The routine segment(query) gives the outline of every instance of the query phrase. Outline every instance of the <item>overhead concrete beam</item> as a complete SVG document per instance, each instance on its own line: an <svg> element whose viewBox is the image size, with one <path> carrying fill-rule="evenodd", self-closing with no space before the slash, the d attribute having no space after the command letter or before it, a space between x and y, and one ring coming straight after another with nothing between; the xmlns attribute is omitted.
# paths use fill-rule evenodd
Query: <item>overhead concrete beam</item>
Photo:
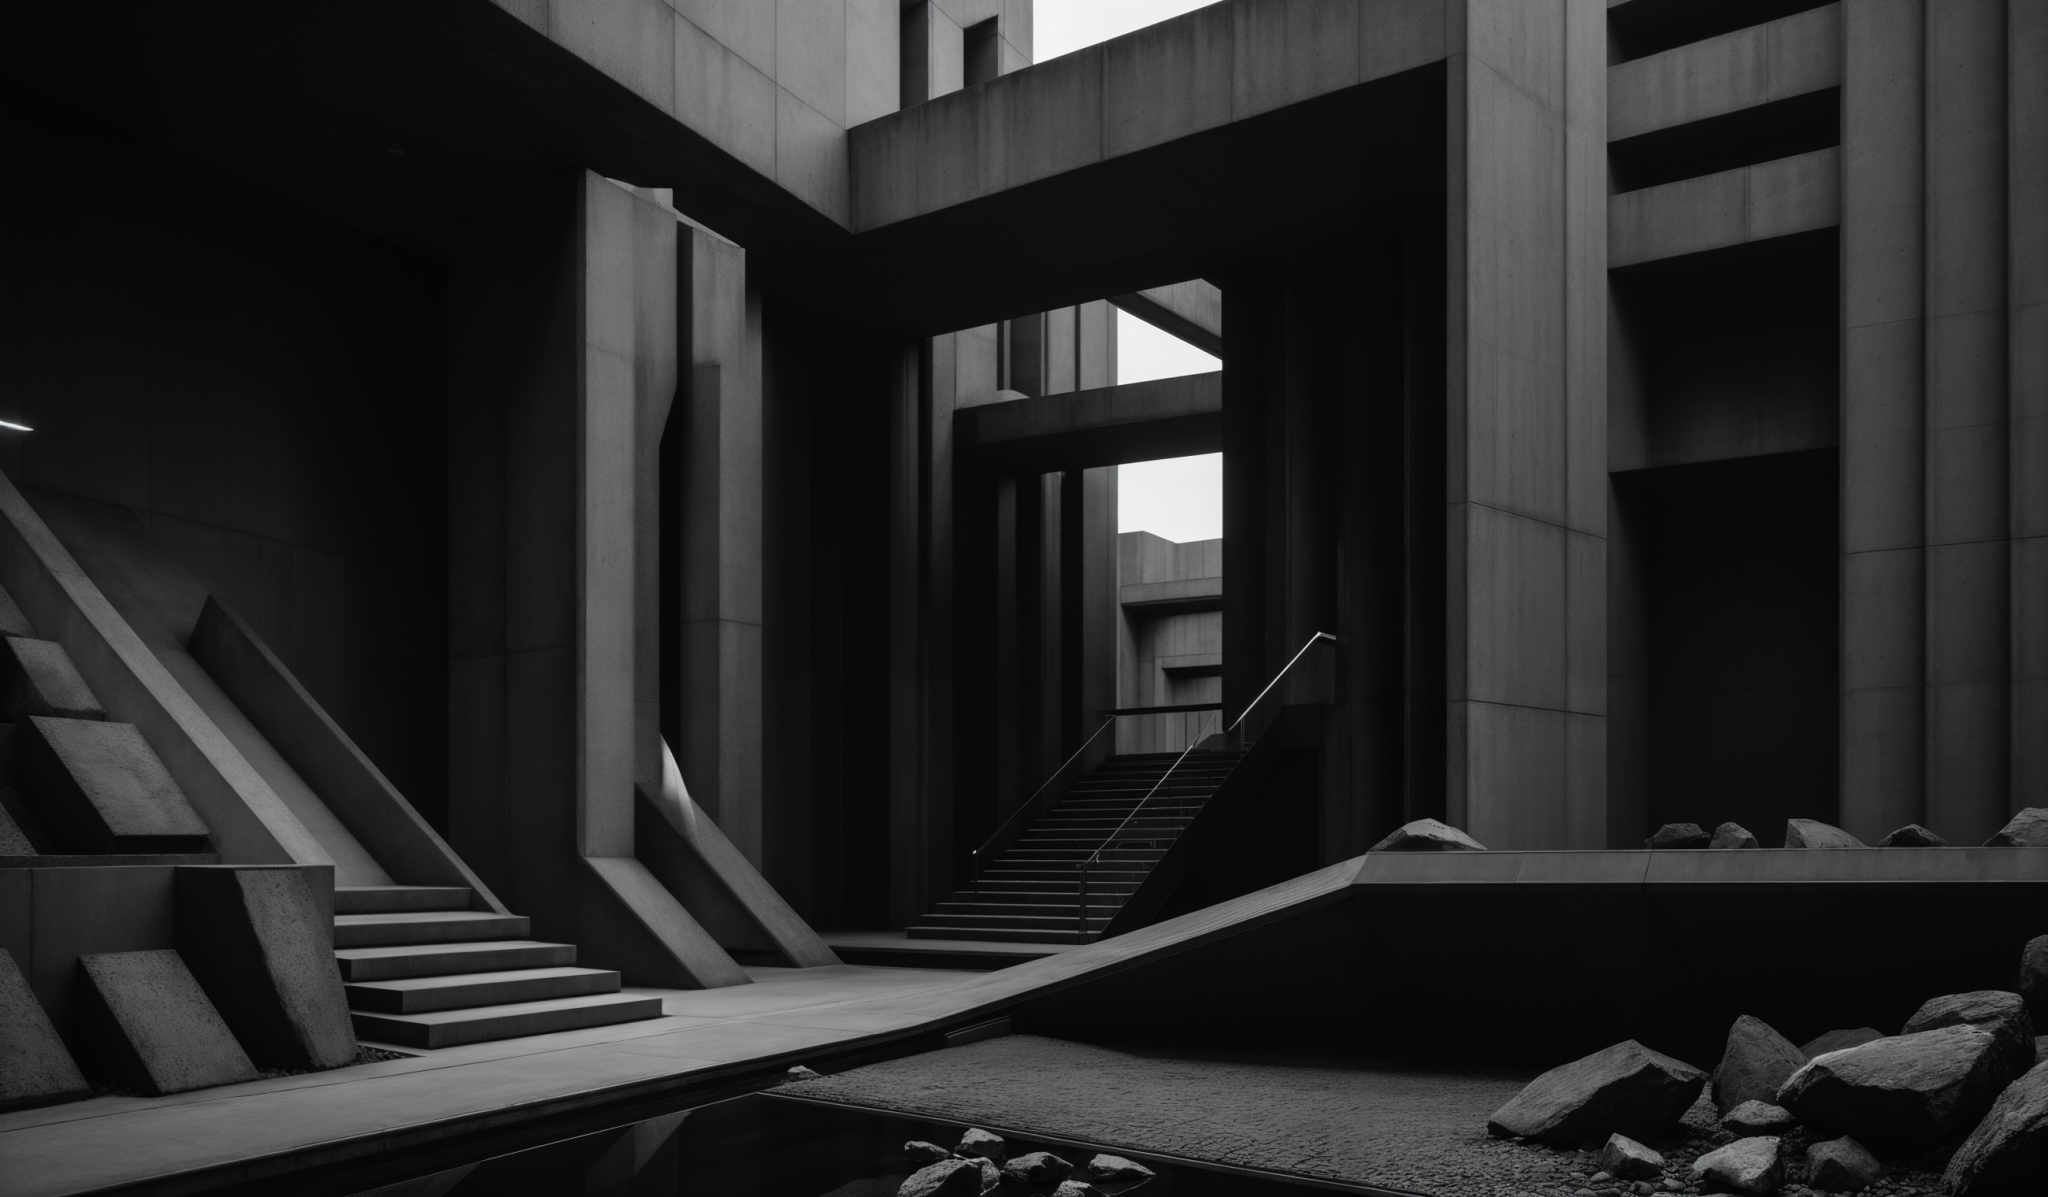
<svg viewBox="0 0 2048 1197"><path fill-rule="evenodd" d="M959 452L992 457L1014 467L1036 471L1093 467L1218 451L1222 448L1222 377L1220 371L1035 398L1024 398L980 406L956 412L955 435Z"/></svg>
<svg viewBox="0 0 2048 1197"><path fill-rule="evenodd" d="M1839 151L1827 149L1618 195L1609 202L1609 267L1615 268L1740 245L1840 225Z"/></svg>
<svg viewBox="0 0 2048 1197"><path fill-rule="evenodd" d="M1608 137L1615 141L1680 126L1841 85L1843 73L1841 4L1834 4L1622 64L1611 69L1608 82Z"/></svg>
<svg viewBox="0 0 2048 1197"><path fill-rule="evenodd" d="M1110 302L1120 309L1218 358L1223 355L1222 296L1220 288L1206 280L1194 279L1182 282L1112 297Z"/></svg>

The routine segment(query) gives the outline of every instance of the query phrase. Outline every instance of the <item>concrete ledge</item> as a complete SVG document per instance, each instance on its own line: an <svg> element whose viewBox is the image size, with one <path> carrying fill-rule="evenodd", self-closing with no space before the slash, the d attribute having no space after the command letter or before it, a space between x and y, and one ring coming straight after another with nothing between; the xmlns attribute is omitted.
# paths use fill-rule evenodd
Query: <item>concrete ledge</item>
<svg viewBox="0 0 2048 1197"><path fill-rule="evenodd" d="M158 950L80 956L79 1035L111 1082L155 1095L256 1079L256 1069L176 951Z"/></svg>
<svg viewBox="0 0 2048 1197"><path fill-rule="evenodd" d="M85 851L125 852L204 851L209 845L209 831L141 733L130 724L37 716L29 719L14 744L16 778L37 812L65 846Z"/></svg>
<svg viewBox="0 0 2048 1197"><path fill-rule="evenodd" d="M179 868L175 880L176 925L180 952L251 1057L265 1068L322 1069L352 1063L357 1047L334 949L331 877L316 880L310 869L291 867L228 867Z"/></svg>
<svg viewBox="0 0 2048 1197"><path fill-rule="evenodd" d="M10 952L0 949L0 1110L43 1104L84 1096L90 1089Z"/></svg>
<svg viewBox="0 0 2048 1197"><path fill-rule="evenodd" d="M957 412L955 430L957 450L989 456L1024 469L1082 468L1216 451L1222 448L1222 374L1218 371L988 404Z"/></svg>
<svg viewBox="0 0 2048 1197"><path fill-rule="evenodd" d="M35 714L85 719L102 719L106 714L60 644L51 641L10 635L0 642L0 715L14 722Z"/></svg>
<svg viewBox="0 0 2048 1197"><path fill-rule="evenodd" d="M1610 69L1608 85L1608 137L1614 142L1841 85L1842 78L1841 4L1834 4L1622 64Z"/></svg>
<svg viewBox="0 0 2048 1197"><path fill-rule="evenodd" d="M1110 298L1110 302L1127 313L1220 359L1224 355L1222 297L1221 289L1206 280L1196 279Z"/></svg>
<svg viewBox="0 0 2048 1197"><path fill-rule="evenodd" d="M1617 195L1610 202L1608 266L1615 268L1719 249L1836 226L1841 218L1839 150L1830 148L1779 160Z"/></svg>
<svg viewBox="0 0 2048 1197"><path fill-rule="evenodd" d="M1119 588L1119 603L1125 610L1141 610L1151 614L1221 609L1224 591L1222 577L1204 577L1125 585Z"/></svg>

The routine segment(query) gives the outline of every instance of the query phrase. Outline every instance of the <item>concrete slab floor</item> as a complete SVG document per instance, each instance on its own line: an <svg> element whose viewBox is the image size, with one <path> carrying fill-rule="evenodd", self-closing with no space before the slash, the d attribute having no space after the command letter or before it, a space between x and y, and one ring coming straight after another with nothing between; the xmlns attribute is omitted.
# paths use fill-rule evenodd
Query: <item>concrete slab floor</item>
<svg viewBox="0 0 2048 1197"><path fill-rule="evenodd" d="M845 965L812 969L751 968L752 985L701 991L631 989L663 998L664 1018L420 1053L410 1058L189 1092L165 1098L110 1096L0 1115L0 1191L14 1195L79 1193L209 1169L234 1168L224 1180L248 1179L247 1167L267 1158L371 1141L454 1121L513 1117L523 1108L651 1082L673 1082L811 1049L835 1048L887 1031L913 1028L931 1016L931 998L974 973Z"/></svg>

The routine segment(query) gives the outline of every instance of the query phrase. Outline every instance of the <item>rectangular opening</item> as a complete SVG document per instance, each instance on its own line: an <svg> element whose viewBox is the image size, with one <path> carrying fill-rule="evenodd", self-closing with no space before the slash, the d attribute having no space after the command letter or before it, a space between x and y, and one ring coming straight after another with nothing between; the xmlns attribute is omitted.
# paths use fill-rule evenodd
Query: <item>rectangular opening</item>
<svg viewBox="0 0 2048 1197"><path fill-rule="evenodd" d="M992 17L967 27L963 32L964 53L963 80L965 87L993 81L1000 73L1000 50L997 19Z"/></svg>
<svg viewBox="0 0 2048 1197"><path fill-rule="evenodd" d="M1626 0L1609 8L1610 62L1619 64L1824 6L1834 0L1717 0L1711 4L1694 0Z"/></svg>
<svg viewBox="0 0 2048 1197"><path fill-rule="evenodd" d="M1827 89L1613 142L1609 147L1612 191L1621 193L1784 158L1840 144L1840 89Z"/></svg>

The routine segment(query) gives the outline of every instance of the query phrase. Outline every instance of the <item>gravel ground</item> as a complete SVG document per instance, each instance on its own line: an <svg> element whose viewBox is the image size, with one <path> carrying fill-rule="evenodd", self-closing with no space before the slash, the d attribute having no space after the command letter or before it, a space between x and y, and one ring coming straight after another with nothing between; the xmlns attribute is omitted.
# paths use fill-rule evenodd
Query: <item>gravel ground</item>
<svg viewBox="0 0 2048 1197"><path fill-rule="evenodd" d="M1128 1150L1191 1158L1445 1197L1621 1197L1647 1192L1691 1193L1690 1162L1734 1137L1716 1129L1713 1108L1704 1097L1690 1114L1682 1136L1654 1145L1667 1156L1666 1181L1646 1189L1610 1180L1595 1181L1594 1151L1557 1150L1494 1139L1484 1131L1487 1117L1528 1079L1238 1057L1185 1058L1028 1036L1009 1036L797 1083L788 1091L947 1121L984 1123ZM1939 1194L1937 1173L1896 1171L1870 1193L1901 1197ZM1802 1197L1806 1135L1786 1135L1787 1193Z"/></svg>

